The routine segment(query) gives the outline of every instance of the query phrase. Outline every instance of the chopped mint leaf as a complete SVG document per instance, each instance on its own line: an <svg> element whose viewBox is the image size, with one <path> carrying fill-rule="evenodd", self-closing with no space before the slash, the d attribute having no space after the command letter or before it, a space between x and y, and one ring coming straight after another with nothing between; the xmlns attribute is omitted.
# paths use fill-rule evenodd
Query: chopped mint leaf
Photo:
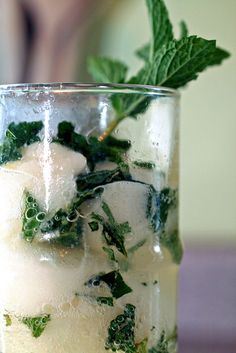
<svg viewBox="0 0 236 353"><path fill-rule="evenodd" d="M124 255L127 256L127 252L125 248L124 241L125 235L131 232L131 228L128 222L122 223L120 224L116 222L112 213L107 203L103 202L102 204L102 208L108 219L107 221L103 216L95 213L92 213L92 219L96 221L101 224L103 228L102 233L107 244L107 245L111 246L115 246L119 252L120 252Z"/></svg>
<svg viewBox="0 0 236 353"><path fill-rule="evenodd" d="M167 248L170 252L174 262L178 264L180 263L183 255L183 250L181 241L178 234L177 230L168 234L165 230L165 224L167 220L168 214L170 209L176 207L177 203L177 191L169 188L166 188L158 192L151 186L150 186L147 205L147 209L146 213L150 223L153 229L157 234L161 245Z"/></svg>
<svg viewBox="0 0 236 353"><path fill-rule="evenodd" d="M131 304L126 304L124 309L124 313L119 315L113 320L112 320L108 329L108 336L105 345L105 349L109 349L115 352L121 351L127 353L136 353L135 340L135 335L134 331L135 327L135 306Z"/></svg>
<svg viewBox="0 0 236 353"><path fill-rule="evenodd" d="M173 260L175 263L180 264L181 261L183 256L183 247L179 235L177 230L171 233L167 233L164 231L163 230L159 236L160 244L167 248L169 250Z"/></svg>
<svg viewBox="0 0 236 353"><path fill-rule="evenodd" d="M3 316L5 320L5 324L7 328L8 327L12 325L12 320L10 315L8 314L4 314Z"/></svg>
<svg viewBox="0 0 236 353"><path fill-rule="evenodd" d="M115 305L113 303L113 298L111 297L97 297L96 299L98 304L101 305L106 305L111 306Z"/></svg>
<svg viewBox="0 0 236 353"><path fill-rule="evenodd" d="M77 213L76 210L68 210L59 209L51 219L46 221L41 228L42 233L50 233L58 231L59 235L55 237L50 238L49 241L50 243L62 245L66 247L76 247L81 245L81 241L83 233L83 224L82 220Z"/></svg>
<svg viewBox="0 0 236 353"><path fill-rule="evenodd" d="M13 122L8 126L3 143L0 147L0 165L6 163L10 161L14 161L20 159L22 156L20 149L22 147L25 145L29 145L35 142L40 140L38 134L43 127L43 124L40 120L35 122L23 122L16 124Z"/></svg>
<svg viewBox="0 0 236 353"><path fill-rule="evenodd" d="M151 46L150 59L152 59L157 51L165 44L174 39L172 25L169 19L168 11L163 0L146 0L152 32L152 37Z"/></svg>
<svg viewBox="0 0 236 353"><path fill-rule="evenodd" d="M90 287L95 286L100 286L102 282L106 284L109 288L113 297L117 299L128 293L132 292L132 290L124 281L121 275L118 270L117 270L104 274L100 274L92 276L85 284Z"/></svg>
<svg viewBox="0 0 236 353"><path fill-rule="evenodd" d="M130 248L129 248L127 252L128 252L129 255L133 254L135 252L146 243L146 239L144 239L140 241Z"/></svg>
<svg viewBox="0 0 236 353"><path fill-rule="evenodd" d="M111 136L107 137L107 139L101 142L97 137L93 136L86 137L80 134L76 133L72 123L64 121L58 124L58 133L57 138L53 140L74 150L83 154L87 159L88 165L92 171L94 170L95 164L102 161L105 161L106 159L118 164L123 163L124 155L126 151L130 148L130 142L125 140L119 140Z"/></svg>
<svg viewBox="0 0 236 353"><path fill-rule="evenodd" d="M155 285L159 283L157 282L159 281L155 280L153 281L153 285Z"/></svg>
<svg viewBox="0 0 236 353"><path fill-rule="evenodd" d="M133 163L134 165L144 169L153 169L155 168L155 164L152 162L135 161L134 161Z"/></svg>
<svg viewBox="0 0 236 353"><path fill-rule="evenodd" d="M180 24L180 39L185 38L183 37L188 37L189 32L188 29L187 25L185 21L181 21Z"/></svg>
<svg viewBox="0 0 236 353"><path fill-rule="evenodd" d="M43 315L35 317L24 317L21 319L22 323L26 325L31 331L32 332L32 336L36 338L40 337L43 332L45 329L48 323L51 319L50 315L48 314L43 314Z"/></svg>
<svg viewBox="0 0 236 353"><path fill-rule="evenodd" d="M94 221L90 222L88 224L92 232L97 231L99 228L98 222Z"/></svg>
<svg viewBox="0 0 236 353"><path fill-rule="evenodd" d="M148 219L149 219L150 224L155 232L159 231L163 229L167 220L169 209L173 207L176 207L177 203L177 191L169 188L166 188L158 192L151 186L150 185L149 191L146 214Z"/></svg>
<svg viewBox="0 0 236 353"><path fill-rule="evenodd" d="M79 175L76 180L77 186L78 191L82 191L95 188L98 186L105 185L113 182L127 180L129 181L132 180L131 176L128 171L120 166L113 170L104 170L92 172L85 174Z"/></svg>
<svg viewBox="0 0 236 353"><path fill-rule="evenodd" d="M107 255L108 255L108 259L113 262L118 263L118 262L115 256L113 249L104 247L102 248Z"/></svg>
<svg viewBox="0 0 236 353"><path fill-rule="evenodd" d="M81 243L83 235L83 221L78 212L80 205L87 200L100 196L103 191L103 188L98 188L95 190L91 190L78 193L76 197L72 201L67 209L59 209L48 221L48 219L42 224L41 229L41 233L49 233L58 231L60 236L53 237L49 239L49 242L71 248L81 246Z"/></svg>
<svg viewBox="0 0 236 353"><path fill-rule="evenodd" d="M35 198L27 191L24 192L23 203L23 209L22 216L23 220L22 225L22 233L23 239L24 239L29 242L32 242L38 231L45 217L45 213L41 210Z"/></svg>
<svg viewBox="0 0 236 353"><path fill-rule="evenodd" d="M96 82L107 83L124 83L125 81L128 68L125 64L119 61L104 57L89 57L88 62L88 70L89 72Z"/></svg>
<svg viewBox="0 0 236 353"><path fill-rule="evenodd" d="M148 353L170 353L176 349L177 337L177 328L175 328L173 332L170 336L167 336L164 330L163 330L156 346L148 350Z"/></svg>
<svg viewBox="0 0 236 353"><path fill-rule="evenodd" d="M141 282L142 285L146 287L148 286L147 282Z"/></svg>
<svg viewBox="0 0 236 353"><path fill-rule="evenodd" d="M136 353L147 353L148 351L147 346L148 340L146 337L144 340L137 344L136 345Z"/></svg>

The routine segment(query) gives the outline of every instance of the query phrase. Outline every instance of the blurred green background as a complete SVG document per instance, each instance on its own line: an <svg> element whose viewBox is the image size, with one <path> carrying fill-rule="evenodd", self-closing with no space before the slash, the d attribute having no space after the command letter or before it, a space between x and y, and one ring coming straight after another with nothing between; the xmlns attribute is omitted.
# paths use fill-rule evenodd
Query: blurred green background
<svg viewBox="0 0 236 353"><path fill-rule="evenodd" d="M182 235L185 241L213 246L217 245L229 247L236 245L236 119L236 0L166 0L177 35L179 31L179 23L183 18L187 23L191 34L196 34L211 39L217 39L218 44L232 53L232 57L220 67L210 69L199 77L198 81L190 83L182 92L181 133L181 144L180 193L181 201L180 218ZM85 59L88 54L100 54L122 59L130 65L130 74L139 68L140 62L134 57L134 51L149 39L149 27L144 0L70 0L66 1L24 0L0 0L0 83L26 81L30 82L61 81L88 81ZM38 17L42 21L35 21Z"/></svg>

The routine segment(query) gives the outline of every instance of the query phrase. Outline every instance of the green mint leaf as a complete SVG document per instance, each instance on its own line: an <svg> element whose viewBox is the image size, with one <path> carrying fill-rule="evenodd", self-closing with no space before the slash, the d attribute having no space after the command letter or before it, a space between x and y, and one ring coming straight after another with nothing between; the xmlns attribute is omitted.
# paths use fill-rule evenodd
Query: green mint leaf
<svg viewBox="0 0 236 353"><path fill-rule="evenodd" d="M150 186L148 195L147 204L146 214L151 226L155 232L157 232L164 229L167 218L168 217L169 209L173 207L176 207L177 203L177 191L169 188L166 188L158 192L151 186Z"/></svg>
<svg viewBox="0 0 236 353"><path fill-rule="evenodd" d="M134 161L133 164L135 166L145 169L153 169L155 168L155 164L152 162L135 161Z"/></svg>
<svg viewBox="0 0 236 353"><path fill-rule="evenodd" d="M31 331L33 337L37 338L41 336L51 318L49 314L43 314L43 315L35 317L23 317L21 320L21 322L27 326Z"/></svg>
<svg viewBox="0 0 236 353"><path fill-rule="evenodd" d="M183 251L182 243L179 237L177 230L170 233L165 232L165 226L170 209L177 207L177 191L169 188L166 188L158 192L151 186L150 186L147 204L146 214L152 228L157 234L161 245L167 248L171 255L174 262L178 264L182 261Z"/></svg>
<svg viewBox="0 0 236 353"><path fill-rule="evenodd" d="M128 68L125 64L117 60L113 60L109 58L105 57L90 57L88 60L88 71L93 78L96 82L107 83L124 83L125 81Z"/></svg>
<svg viewBox="0 0 236 353"><path fill-rule="evenodd" d="M152 39L151 44L150 59L152 59L157 51L165 44L174 39L172 25L170 21L167 9L163 0L146 0L152 32Z"/></svg>
<svg viewBox="0 0 236 353"><path fill-rule="evenodd" d="M181 21L180 24L180 39L185 38L183 37L188 37L189 33L187 25L185 21Z"/></svg>
<svg viewBox="0 0 236 353"><path fill-rule="evenodd" d="M48 240L51 243L62 245L62 246L71 248L81 246L83 234L83 221L78 212L79 208L83 202L100 196L103 191L103 188L98 188L95 190L87 190L83 192L78 192L77 196L71 202L67 209L59 209L54 215L54 216L47 220L42 224L41 229L41 233L49 233L58 231L60 236L53 237Z"/></svg>
<svg viewBox="0 0 236 353"><path fill-rule="evenodd" d="M99 229L99 225L98 222L92 221L93 222L89 222L88 224L92 232L97 231Z"/></svg>
<svg viewBox="0 0 236 353"><path fill-rule="evenodd" d="M102 282L106 284L109 288L113 297L117 299L128 293L132 292L132 290L124 281L119 271L115 270L106 274L100 274L92 276L85 284L89 287L99 286L103 283Z"/></svg>
<svg viewBox="0 0 236 353"><path fill-rule="evenodd" d="M170 253L173 260L176 264L180 264L183 256L183 248L182 243L179 236L177 229L176 231L169 233L162 231L159 237L160 244L168 249Z"/></svg>
<svg viewBox="0 0 236 353"><path fill-rule="evenodd" d="M22 156L20 149L22 147L25 145L29 145L35 142L40 140L38 134L43 127L43 124L40 120L35 122L22 122L16 125L13 121L8 127L2 145L0 145L0 165L6 163L10 161L14 161L20 159Z"/></svg>
<svg viewBox="0 0 236 353"><path fill-rule="evenodd" d="M119 252L120 252L124 255L127 256L127 251L126 251L124 243L125 239L125 235L131 232L131 228L128 222L125 222L120 224L116 222L109 207L107 203L103 202L102 204L102 208L108 219L107 221L103 216L95 213L92 213L92 219L100 223L103 228L102 233L107 244L107 245L111 246L115 246Z"/></svg>
<svg viewBox="0 0 236 353"><path fill-rule="evenodd" d="M138 57L146 62L148 62L150 58L150 43L149 43L147 44L146 44L137 50L136 51L135 53L137 57Z"/></svg>
<svg viewBox="0 0 236 353"><path fill-rule="evenodd" d="M144 340L137 344L136 345L136 353L147 353L148 351L147 345L148 341L148 340L146 337Z"/></svg>
<svg viewBox="0 0 236 353"><path fill-rule="evenodd" d="M119 140L111 136L103 141L99 141L98 137L92 136L86 137L80 134L76 133L72 123L64 121L58 124L58 132L57 137L54 141L70 148L77 152L82 153L86 157L88 165L93 171L96 163L107 160L109 160L118 164L123 163L124 155L131 146L129 141L123 140Z"/></svg>
<svg viewBox="0 0 236 353"><path fill-rule="evenodd" d="M148 350L148 353L169 353L176 350L177 338L177 328L175 328L173 332L170 336L167 336L164 330L163 330L159 339L156 346Z"/></svg>
<svg viewBox="0 0 236 353"><path fill-rule="evenodd" d="M209 60L209 66L221 65L222 61L230 57L230 53L225 50L222 49L218 47L217 46L215 50L212 54Z"/></svg>
<svg viewBox="0 0 236 353"><path fill-rule="evenodd" d="M203 71L209 66L221 63L224 57L218 54L218 50L216 47L216 42L213 40L207 40L193 36L186 37L178 41L174 40L163 46L156 54L152 63L146 66L146 71L148 79L150 78L150 83L154 85L159 85L174 88L178 88L186 85L189 81L197 79L199 73ZM217 54L217 60L215 59Z"/></svg>
<svg viewBox="0 0 236 353"><path fill-rule="evenodd" d="M3 316L4 318L6 327L8 327L12 325L12 320L10 315L8 314L4 314Z"/></svg>
<svg viewBox="0 0 236 353"><path fill-rule="evenodd" d="M33 241L45 217L45 213L41 210L35 198L27 191L25 191L24 194L23 198L23 202L22 219L23 217L22 226L22 236L26 241L31 242Z"/></svg>
<svg viewBox="0 0 236 353"><path fill-rule="evenodd" d="M96 300L99 305L103 305L114 306L113 299L112 297L97 297Z"/></svg>
<svg viewBox="0 0 236 353"><path fill-rule="evenodd" d="M127 353L136 353L135 340L135 306L131 304L126 304L123 314L118 315L115 319L111 321L108 330L108 336L105 345L105 349L109 349L115 352L121 351Z"/></svg>
<svg viewBox="0 0 236 353"><path fill-rule="evenodd" d="M104 247L102 248L103 250L107 255L109 260L113 262L118 263L117 258L116 260L115 254L113 250L114 249Z"/></svg>
<svg viewBox="0 0 236 353"><path fill-rule="evenodd" d="M132 180L131 176L127 170L121 167L119 167L113 170L105 170L93 172L87 174L79 175L76 180L78 190L81 191L92 189L93 189L99 186L109 184L114 182L127 180L128 181Z"/></svg>
<svg viewBox="0 0 236 353"><path fill-rule="evenodd" d="M83 234L83 222L76 211L72 209L67 210L59 209L52 218L46 221L41 227L41 233L51 233L58 232L59 234L58 236L47 238L48 241L53 244L56 244L71 248L81 246L81 242Z"/></svg>
<svg viewBox="0 0 236 353"><path fill-rule="evenodd" d="M130 255L134 253L141 247L146 243L146 239L144 239L140 241L130 248L129 248L127 252L128 252L129 256Z"/></svg>
<svg viewBox="0 0 236 353"><path fill-rule="evenodd" d="M117 299L131 292L132 292L132 290L124 281L119 271L113 271L111 272L100 276L100 279L101 281L106 283L110 289L113 297Z"/></svg>

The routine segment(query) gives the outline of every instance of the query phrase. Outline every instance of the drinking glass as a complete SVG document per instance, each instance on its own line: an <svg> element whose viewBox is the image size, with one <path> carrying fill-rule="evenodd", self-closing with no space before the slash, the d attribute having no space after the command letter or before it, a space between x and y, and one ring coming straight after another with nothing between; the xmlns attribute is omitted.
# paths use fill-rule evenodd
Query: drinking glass
<svg viewBox="0 0 236 353"><path fill-rule="evenodd" d="M178 232L178 135L179 93L169 88L134 85L57 83L59 84L25 84L0 86L0 309L1 353L99 353L112 352L139 353L176 352L177 334L176 305L176 294L178 270L182 255L182 247Z"/></svg>

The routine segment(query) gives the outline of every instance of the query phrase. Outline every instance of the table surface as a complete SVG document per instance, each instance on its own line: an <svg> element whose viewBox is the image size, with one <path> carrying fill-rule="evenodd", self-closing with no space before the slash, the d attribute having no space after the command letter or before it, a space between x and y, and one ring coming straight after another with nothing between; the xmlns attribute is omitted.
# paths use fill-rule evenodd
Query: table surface
<svg viewBox="0 0 236 353"><path fill-rule="evenodd" d="M206 249L189 246L186 249L180 272L179 301L178 313L179 343L179 353L236 353L236 249Z"/></svg>

